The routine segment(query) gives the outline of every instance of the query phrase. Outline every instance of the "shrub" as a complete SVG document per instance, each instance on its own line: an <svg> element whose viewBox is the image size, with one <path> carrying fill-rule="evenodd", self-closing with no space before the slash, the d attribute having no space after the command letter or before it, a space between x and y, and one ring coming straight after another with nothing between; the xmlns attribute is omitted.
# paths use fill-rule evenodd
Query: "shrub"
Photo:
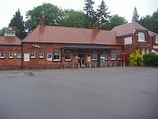
<svg viewBox="0 0 158 119"><path fill-rule="evenodd" d="M158 55L157 55L153 53L148 53L150 54L144 54L143 57L143 61L146 67L147 66L158 66Z"/></svg>
<svg viewBox="0 0 158 119"><path fill-rule="evenodd" d="M138 66L142 64L142 55L140 54L140 50L138 49L139 50L135 50L129 57L129 65L132 66Z"/></svg>

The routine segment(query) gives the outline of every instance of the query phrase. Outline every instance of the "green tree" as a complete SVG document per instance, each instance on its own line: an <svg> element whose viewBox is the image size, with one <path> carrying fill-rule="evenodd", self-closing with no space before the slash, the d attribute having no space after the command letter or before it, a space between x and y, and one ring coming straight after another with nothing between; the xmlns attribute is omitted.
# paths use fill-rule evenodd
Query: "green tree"
<svg viewBox="0 0 158 119"><path fill-rule="evenodd" d="M96 13L93 8L94 2L91 0L85 0L85 5L84 10L86 13L86 20L87 18L86 23L86 27L88 28L92 28L92 24L96 21L97 21L97 18Z"/></svg>
<svg viewBox="0 0 158 119"><path fill-rule="evenodd" d="M132 21L134 21L138 22L139 20L139 16L137 10L137 8L135 6L134 9L133 14Z"/></svg>
<svg viewBox="0 0 158 119"><path fill-rule="evenodd" d="M139 21L140 24L149 30L154 31L152 32L158 33L158 10L154 12L153 12L152 16L150 15L146 15L145 17L141 17L141 19Z"/></svg>
<svg viewBox="0 0 158 119"><path fill-rule="evenodd" d="M25 38L27 34L26 35L25 28L23 19L23 15L22 17L19 9L17 10L19 11L16 11L15 15L14 15L9 24L9 27L14 27L14 28L16 31L16 36L21 39Z"/></svg>
<svg viewBox="0 0 158 119"><path fill-rule="evenodd" d="M111 16L109 20L109 23L102 25L101 29L106 30L110 30L116 26L124 24L128 23L127 22L127 20L123 17L121 17L116 14L116 15Z"/></svg>
<svg viewBox="0 0 158 119"><path fill-rule="evenodd" d="M154 12L152 16L153 29L152 31L158 33L158 8L157 11Z"/></svg>
<svg viewBox="0 0 158 119"><path fill-rule="evenodd" d="M139 49L137 50L135 50L131 55L130 53L129 61L129 65L132 66L138 66L142 64L142 56L143 58L142 54L141 54Z"/></svg>
<svg viewBox="0 0 158 119"><path fill-rule="evenodd" d="M84 12L80 11L70 10L66 10L65 9L63 18L60 22L59 25L62 26L70 27L81 28L85 28L86 27L85 24L86 20L86 16Z"/></svg>
<svg viewBox="0 0 158 119"><path fill-rule="evenodd" d="M27 19L25 23L28 31L30 32L34 29L40 24L40 20L43 15L46 17L46 25L54 26L58 26L61 19L63 19L63 10L62 10L58 7L49 3L43 3L43 4L36 7L34 7L34 9L27 11L26 16Z"/></svg>
<svg viewBox="0 0 158 119"><path fill-rule="evenodd" d="M153 27L152 16L150 15L146 15L145 17L141 17L139 21L139 25L140 24L146 28L152 31L153 31Z"/></svg>
<svg viewBox="0 0 158 119"><path fill-rule="evenodd" d="M0 36L4 36L5 31L9 28L6 27L2 27L4 28L0 29Z"/></svg>
<svg viewBox="0 0 158 119"><path fill-rule="evenodd" d="M104 0L102 0L100 5L98 7L97 12L97 16L98 22L99 20L101 24L106 23L108 23L108 19L110 16L109 17L110 12L107 12L108 8L105 4Z"/></svg>

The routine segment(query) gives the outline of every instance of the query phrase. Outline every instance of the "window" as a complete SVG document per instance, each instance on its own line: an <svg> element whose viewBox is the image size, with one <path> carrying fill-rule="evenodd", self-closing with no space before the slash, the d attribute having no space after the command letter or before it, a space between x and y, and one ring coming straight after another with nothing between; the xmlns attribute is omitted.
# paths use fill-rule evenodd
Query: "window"
<svg viewBox="0 0 158 119"><path fill-rule="evenodd" d="M156 36L155 39L155 43L158 43L158 36Z"/></svg>
<svg viewBox="0 0 158 119"><path fill-rule="evenodd" d="M121 60L121 52L117 52L117 60Z"/></svg>
<svg viewBox="0 0 158 119"><path fill-rule="evenodd" d="M9 58L13 58L13 52L9 52Z"/></svg>
<svg viewBox="0 0 158 119"><path fill-rule="evenodd" d="M52 61L60 61L60 51L54 51L53 54L53 58L54 60Z"/></svg>
<svg viewBox="0 0 158 119"><path fill-rule="evenodd" d="M17 52L17 58L21 58L21 52L19 52L21 51Z"/></svg>
<svg viewBox="0 0 158 119"><path fill-rule="evenodd" d="M145 53L145 50L143 48L142 50L142 55L146 54Z"/></svg>
<svg viewBox="0 0 158 119"><path fill-rule="evenodd" d="M5 52L1 51L3 52L0 52L0 58L5 58Z"/></svg>
<svg viewBox="0 0 158 119"><path fill-rule="evenodd" d="M112 51L111 54L111 60L115 60L115 52Z"/></svg>
<svg viewBox="0 0 158 119"><path fill-rule="evenodd" d="M71 61L71 51L67 50L65 52L65 61Z"/></svg>
<svg viewBox="0 0 158 119"><path fill-rule="evenodd" d="M148 50L147 48L146 53L149 53L149 49Z"/></svg>
<svg viewBox="0 0 158 119"><path fill-rule="evenodd" d="M92 51L92 60L97 60L97 51Z"/></svg>
<svg viewBox="0 0 158 119"><path fill-rule="evenodd" d="M52 53L48 53L47 56L47 61L52 61Z"/></svg>
<svg viewBox="0 0 158 119"><path fill-rule="evenodd" d="M102 54L104 58L105 56L105 60L107 60L107 51L103 51Z"/></svg>
<svg viewBox="0 0 158 119"><path fill-rule="evenodd" d="M39 52L39 58L44 58L44 51L42 50L40 51Z"/></svg>
<svg viewBox="0 0 158 119"><path fill-rule="evenodd" d="M138 41L141 42L145 42L145 34L143 32L139 32L138 35Z"/></svg>
<svg viewBox="0 0 158 119"><path fill-rule="evenodd" d="M15 36L15 32L5 32L5 36L10 36L14 37Z"/></svg>
<svg viewBox="0 0 158 119"><path fill-rule="evenodd" d="M132 37L128 37L124 38L124 43L125 45L132 44Z"/></svg>
<svg viewBox="0 0 158 119"><path fill-rule="evenodd" d="M31 55L30 53L31 58L35 58L35 51L33 50L31 50Z"/></svg>

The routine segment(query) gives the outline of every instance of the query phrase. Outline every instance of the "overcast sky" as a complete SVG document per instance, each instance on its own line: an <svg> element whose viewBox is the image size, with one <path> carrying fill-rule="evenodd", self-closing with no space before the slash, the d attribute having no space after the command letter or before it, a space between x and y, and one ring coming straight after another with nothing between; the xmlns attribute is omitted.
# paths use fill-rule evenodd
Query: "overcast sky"
<svg viewBox="0 0 158 119"><path fill-rule="evenodd" d="M15 13L18 9L19 8L21 13L25 19L25 15L26 11L31 10L35 7L42 4L43 2L48 3L50 3L59 7L66 9L71 8L69 9L79 10L83 10L84 4L85 3L84 0L0 0L0 28L8 26L9 23ZM130 23L133 15L134 6L136 6L138 13L141 17L144 16L148 15L152 15L152 13L158 9L158 0L104 0L108 8L108 12L111 12L110 15L118 14L119 16L124 17L129 21ZM92 0L95 1L95 6L93 7L97 8L97 6L99 6L102 0Z"/></svg>

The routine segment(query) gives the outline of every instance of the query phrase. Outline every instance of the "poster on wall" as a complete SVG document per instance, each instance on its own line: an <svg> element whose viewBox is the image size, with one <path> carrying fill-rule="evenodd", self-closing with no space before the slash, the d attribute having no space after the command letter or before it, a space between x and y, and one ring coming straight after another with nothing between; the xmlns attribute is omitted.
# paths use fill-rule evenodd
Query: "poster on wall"
<svg viewBox="0 0 158 119"><path fill-rule="evenodd" d="M30 58L29 53L24 53L24 61L28 62L29 60L30 62Z"/></svg>
<svg viewBox="0 0 158 119"><path fill-rule="evenodd" d="M48 53L47 56L47 61L52 61L52 53Z"/></svg>

